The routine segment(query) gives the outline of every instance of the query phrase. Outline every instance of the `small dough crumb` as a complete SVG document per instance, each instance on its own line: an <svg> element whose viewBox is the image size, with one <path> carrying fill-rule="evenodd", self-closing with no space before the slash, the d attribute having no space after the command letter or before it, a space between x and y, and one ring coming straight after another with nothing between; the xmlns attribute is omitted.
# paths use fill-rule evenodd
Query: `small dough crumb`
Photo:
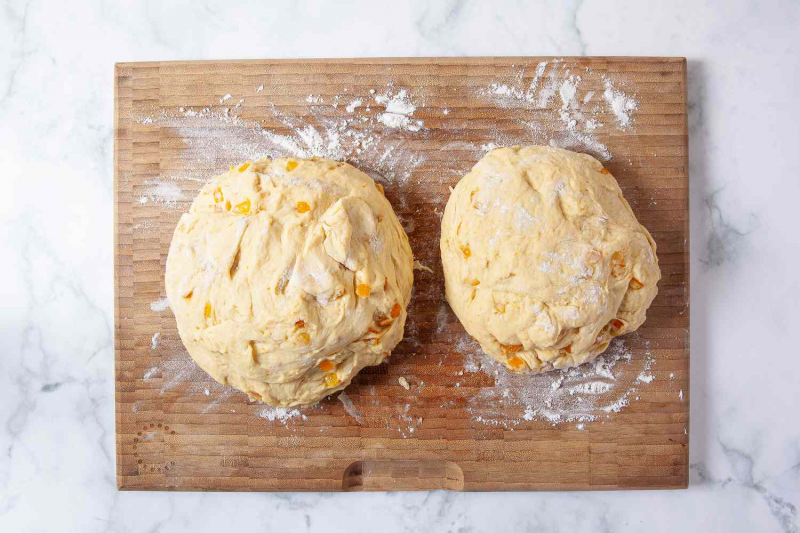
<svg viewBox="0 0 800 533"><path fill-rule="evenodd" d="M398 380L399 384L406 390L410 390L410 385L406 379L406 378L401 376Z"/></svg>
<svg viewBox="0 0 800 533"><path fill-rule="evenodd" d="M414 260L413 269L415 270L426 271L430 273L434 273L432 269L424 265L419 261L418 260Z"/></svg>

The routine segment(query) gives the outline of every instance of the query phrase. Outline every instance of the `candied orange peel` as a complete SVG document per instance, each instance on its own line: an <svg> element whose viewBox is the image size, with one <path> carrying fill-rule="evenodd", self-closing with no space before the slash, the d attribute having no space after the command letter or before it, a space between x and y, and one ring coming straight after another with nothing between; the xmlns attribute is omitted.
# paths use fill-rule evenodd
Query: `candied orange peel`
<svg viewBox="0 0 800 533"><path fill-rule="evenodd" d="M371 293L370 286L366 284L358 284L356 290L356 294L360 297L364 298L369 297Z"/></svg>
<svg viewBox="0 0 800 533"><path fill-rule="evenodd" d="M251 204L250 199L246 199L246 200L236 205L233 209L233 213L239 214L246 215L250 213Z"/></svg>

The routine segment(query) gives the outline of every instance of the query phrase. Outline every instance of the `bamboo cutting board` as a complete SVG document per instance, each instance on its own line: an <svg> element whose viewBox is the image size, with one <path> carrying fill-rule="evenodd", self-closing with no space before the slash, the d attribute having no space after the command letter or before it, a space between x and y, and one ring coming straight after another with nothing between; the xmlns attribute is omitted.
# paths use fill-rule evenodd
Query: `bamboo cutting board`
<svg viewBox="0 0 800 533"><path fill-rule="evenodd" d="M682 488L688 484L689 364L689 251L686 63L684 58L424 58L394 59L177 62L117 64L115 72L115 340L117 487L128 490L515 490ZM415 257L434 272L417 271L405 339L384 364L363 371L340 399L333 397L305 411L270 409L212 381L194 365L180 343L173 316L164 303L163 272L173 228L205 180L246 159L283 150L330 150L332 145L303 141L322 131L324 140L356 143L341 156L385 181L386 194L407 229ZM630 360L619 360L614 381L591 397L580 417L555 420L525 411L523 404L504 401L512 388L493 398L505 375L476 367L486 364L444 302L438 246L439 222L449 191L490 146L548 142L611 159L603 162L620 184L635 213L656 240L663 278L644 327L619 341ZM413 113L401 107L393 129L380 118L394 97L413 103ZM616 90L635 97L631 108L611 106ZM569 401L583 402L586 387L570 391ZM632 115L633 123L624 125L614 110ZM400 376L408 378L409 391L397 383ZM368 137L380 126L380 140ZM532 390L537 399L548 392Z"/></svg>

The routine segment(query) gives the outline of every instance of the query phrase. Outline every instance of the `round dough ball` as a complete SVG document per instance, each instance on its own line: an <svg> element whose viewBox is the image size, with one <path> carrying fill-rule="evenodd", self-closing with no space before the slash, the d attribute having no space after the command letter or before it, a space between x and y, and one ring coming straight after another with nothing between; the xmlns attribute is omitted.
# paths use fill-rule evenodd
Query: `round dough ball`
<svg viewBox="0 0 800 533"><path fill-rule="evenodd" d="M639 224L614 178L593 157L551 147L534 146L492 149L455 187L444 210L440 243L448 301L468 333L480 343L484 351L514 372L539 372L576 366L594 358L607 348L612 337L635 330L644 322L646 310L656 295L660 277L655 244L647 230Z"/></svg>
<svg viewBox="0 0 800 533"><path fill-rule="evenodd" d="M349 164L324 159L300 160L282 158L244 163L215 178L202 189L188 212L182 215L173 236L166 265L166 291L183 342L194 361L217 381L246 392L250 397L275 406L309 405L346 386L363 367L380 364L402 338L413 281L413 258L408 239L380 185Z"/></svg>

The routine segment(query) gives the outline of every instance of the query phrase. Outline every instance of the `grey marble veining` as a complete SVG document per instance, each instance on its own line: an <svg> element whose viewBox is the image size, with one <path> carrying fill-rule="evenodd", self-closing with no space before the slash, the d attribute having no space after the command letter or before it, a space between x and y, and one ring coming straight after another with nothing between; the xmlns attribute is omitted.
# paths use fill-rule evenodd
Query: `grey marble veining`
<svg viewBox="0 0 800 533"><path fill-rule="evenodd" d="M722 531L797 532L800 528L800 425L795 408L800 372L791 335L800 316L797 275L800 180L796 155L800 142L796 86L800 85L800 2L567 2L392 1L377 9L374 2L167 3L57 2L50 0L5 0L0 6L0 237L3 247L0 323L0 531L233 531ZM231 494L117 493L114 480L112 198L112 74L114 61L208 58L447 55L582 55L680 55L689 57L692 338L691 487L688 491L654 492L495 494L422 493L376 494Z"/></svg>

